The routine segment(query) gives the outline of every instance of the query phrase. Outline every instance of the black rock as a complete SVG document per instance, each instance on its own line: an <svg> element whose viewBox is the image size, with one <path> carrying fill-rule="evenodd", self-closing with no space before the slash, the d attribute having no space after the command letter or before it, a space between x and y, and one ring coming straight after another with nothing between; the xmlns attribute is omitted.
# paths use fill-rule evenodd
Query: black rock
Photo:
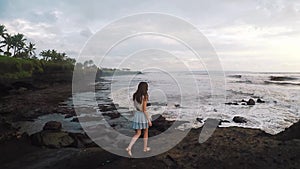
<svg viewBox="0 0 300 169"><path fill-rule="evenodd" d="M243 117L239 116L235 116L233 119L234 122L239 123L247 123L247 119Z"/></svg>
<svg viewBox="0 0 300 169"><path fill-rule="evenodd" d="M197 118L195 119L201 123L204 123L202 122L203 118Z"/></svg>
<svg viewBox="0 0 300 169"><path fill-rule="evenodd" d="M174 106L177 108L181 107L180 106L180 104L175 104Z"/></svg>
<svg viewBox="0 0 300 169"><path fill-rule="evenodd" d="M242 78L242 75L230 75L227 77L238 78Z"/></svg>
<svg viewBox="0 0 300 169"><path fill-rule="evenodd" d="M79 119L76 117L72 119L71 122L79 122Z"/></svg>
<svg viewBox="0 0 300 169"><path fill-rule="evenodd" d="M117 110L118 105L116 104L110 103L112 104L100 104L98 105L101 112L103 112Z"/></svg>
<svg viewBox="0 0 300 169"><path fill-rule="evenodd" d="M66 113L65 118L70 118L74 116L71 114L67 114Z"/></svg>
<svg viewBox="0 0 300 169"><path fill-rule="evenodd" d="M249 102L248 100L247 105L255 105L255 101L253 99L249 99Z"/></svg>
<svg viewBox="0 0 300 169"><path fill-rule="evenodd" d="M225 103L225 105L240 105L236 102L227 102L229 103Z"/></svg>
<svg viewBox="0 0 300 169"><path fill-rule="evenodd" d="M219 126L220 125L223 123L230 123L230 121L226 120L222 120L219 122Z"/></svg>
<svg viewBox="0 0 300 169"><path fill-rule="evenodd" d="M60 131L62 127L62 126L61 122L54 121L50 121L48 122L44 125L43 130L51 130Z"/></svg>
<svg viewBox="0 0 300 169"><path fill-rule="evenodd" d="M264 101L259 98L257 99L257 103L265 103L265 101Z"/></svg>
<svg viewBox="0 0 300 169"><path fill-rule="evenodd" d="M44 146L51 148L55 148L68 147L73 145L75 141L69 134L69 133L62 131L49 131L51 130L45 131L45 130L34 134L30 136L31 142L33 145Z"/></svg>
<svg viewBox="0 0 300 169"><path fill-rule="evenodd" d="M270 76L270 80L275 81L281 81L292 80L296 80L298 79L293 77L279 76Z"/></svg>
<svg viewBox="0 0 300 169"><path fill-rule="evenodd" d="M103 116L108 116L112 119L119 118L120 117L120 113L116 112L109 112L107 113L102 113Z"/></svg>

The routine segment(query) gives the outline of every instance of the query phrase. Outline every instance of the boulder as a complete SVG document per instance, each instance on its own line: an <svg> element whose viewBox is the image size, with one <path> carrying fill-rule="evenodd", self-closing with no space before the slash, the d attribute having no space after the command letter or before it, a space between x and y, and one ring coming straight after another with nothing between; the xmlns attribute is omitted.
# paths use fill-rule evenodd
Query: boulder
<svg viewBox="0 0 300 169"><path fill-rule="evenodd" d="M68 147L74 145L75 141L69 134L69 133L61 131L57 131L45 130L34 134L30 136L31 142L33 145L44 146L51 148L55 148Z"/></svg>
<svg viewBox="0 0 300 169"><path fill-rule="evenodd" d="M234 122L237 123L247 123L247 119L243 117L239 116L235 116L233 119Z"/></svg>
<svg viewBox="0 0 300 169"><path fill-rule="evenodd" d="M247 103L247 105L255 105L255 101L253 99L249 99Z"/></svg>
<svg viewBox="0 0 300 169"><path fill-rule="evenodd" d="M62 128L62 124L60 122L54 121L50 121L48 122L44 125L43 130L49 130L60 131Z"/></svg>

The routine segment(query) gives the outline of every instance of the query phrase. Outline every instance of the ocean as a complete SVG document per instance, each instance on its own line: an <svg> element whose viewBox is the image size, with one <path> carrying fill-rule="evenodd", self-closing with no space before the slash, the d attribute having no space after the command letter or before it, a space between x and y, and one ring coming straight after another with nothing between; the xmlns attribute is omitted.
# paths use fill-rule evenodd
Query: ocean
<svg viewBox="0 0 300 169"><path fill-rule="evenodd" d="M206 120L210 118L224 121L218 127L229 127L234 126L259 129L273 135L282 131L298 121L300 117L300 73L268 73L246 72L225 72L224 76L218 81L213 82L218 84L212 85L211 76L206 72L201 71L195 72L154 72L148 71L141 74L136 74L107 76L98 82L101 87L93 92L85 92L77 93L61 104L70 108L75 106L80 108L76 110L89 110L85 111L76 112L79 118L90 117L88 121L79 123L72 121L73 117L67 118L62 114L48 114L37 118L34 122L28 121L15 124L22 131L32 134L41 130L44 124L48 121L54 120L62 122L64 130L71 132L83 132L82 127L92 128L100 124L106 124L106 118L99 121L102 114L97 104L109 104L112 102L116 105L118 112L122 115L119 122L124 128L130 129L130 124L124 118L129 119L133 116L134 106L133 108L132 95L136 90L139 82L144 81L148 82L149 88L148 92L149 98L147 110L150 115L160 114L168 120L178 120L188 122L181 125L176 129L184 130L203 126ZM218 95L225 95L224 99L213 97L212 86L225 89ZM236 116L240 116L246 119L247 123L237 123L232 119ZM248 105L241 100L247 101L252 98L255 102L255 105ZM259 97L264 103L257 103ZM72 104L75 98L76 105Z"/></svg>
<svg viewBox="0 0 300 169"><path fill-rule="evenodd" d="M223 86L226 100L213 100L212 93L212 86L209 74L203 71L185 72L154 72L149 71L134 75L119 75L105 77L106 80L111 81L111 85L109 97L122 108L128 108L133 111L132 95L135 91L139 82L144 81L148 82L149 86L149 103L148 110L149 114L161 114L169 120L180 120L189 122L182 125L177 129L195 128L201 127L206 119L211 118L226 121L219 126L226 127L235 126L249 128L257 128L271 134L276 134L282 131L300 119L300 73L268 73L246 72L225 72L223 79L225 82ZM265 103L257 103L254 105L246 105L242 100L248 101L250 99L257 101L258 97ZM248 123L237 123L232 120L236 116L240 116L246 118ZM202 120L196 120L197 118Z"/></svg>

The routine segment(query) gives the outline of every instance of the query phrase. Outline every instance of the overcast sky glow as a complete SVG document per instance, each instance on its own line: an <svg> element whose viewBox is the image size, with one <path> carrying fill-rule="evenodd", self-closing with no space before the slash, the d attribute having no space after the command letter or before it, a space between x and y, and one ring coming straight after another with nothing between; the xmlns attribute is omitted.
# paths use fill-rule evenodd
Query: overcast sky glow
<svg viewBox="0 0 300 169"><path fill-rule="evenodd" d="M178 0L166 1L125 1L109 0L105 1L91 0L89 1L77 0L0 0L0 24L4 24L10 33L23 33L31 41L37 44L37 53L42 50L47 49L56 49L62 52L66 52L68 56L77 57L85 42L95 33L106 25L119 18L137 13L150 12L159 12L177 16L186 20L197 27L208 39L214 47L218 55L225 70L264 71L285 71L300 72L300 0L238 0L182 1ZM159 38L160 42L166 45L177 45L168 39ZM114 66L108 62L106 66ZM199 70L203 67L199 65ZM144 40L143 43L149 43Z"/></svg>

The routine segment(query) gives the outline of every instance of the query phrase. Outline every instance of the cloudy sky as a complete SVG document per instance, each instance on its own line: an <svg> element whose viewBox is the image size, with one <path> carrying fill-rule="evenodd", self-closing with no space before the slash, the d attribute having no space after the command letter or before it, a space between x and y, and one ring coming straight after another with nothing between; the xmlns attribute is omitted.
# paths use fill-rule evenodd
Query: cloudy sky
<svg viewBox="0 0 300 169"><path fill-rule="evenodd" d="M86 1L80 0L0 0L0 24L4 24L8 30L12 34L19 32L25 34L28 40L36 43L37 48L37 52L46 49L56 49L62 52L66 52L68 56L76 58L84 47L87 40L107 25L120 18L138 13L149 12L163 13L179 17L185 20L198 28L209 41L214 48L220 59L222 65L225 70L262 71L300 71L300 0L241 0L181 1L177 0L167 1L123 1L109 0L105 1L93 0ZM144 48L153 48L150 44L160 44L160 48L164 49L165 47L169 50L179 49L181 45L169 39L163 38L144 36L131 40L131 46L129 43L120 45L120 49L131 48L137 44L147 44ZM139 54L149 57L149 52L153 52L153 63L157 64L162 56L171 56L164 51L157 51L149 50L148 53L144 51ZM125 57L125 53L121 50L114 52L116 56L115 61L113 58L104 65L114 67L113 62L118 62L117 57ZM160 62L166 65L171 59L163 58ZM186 53L185 60L192 60ZM169 25L170 29L178 25ZM197 69L197 65L193 65L193 68ZM177 64L173 63L175 70ZM148 60L148 65L152 62ZM204 68L199 65L199 69Z"/></svg>

